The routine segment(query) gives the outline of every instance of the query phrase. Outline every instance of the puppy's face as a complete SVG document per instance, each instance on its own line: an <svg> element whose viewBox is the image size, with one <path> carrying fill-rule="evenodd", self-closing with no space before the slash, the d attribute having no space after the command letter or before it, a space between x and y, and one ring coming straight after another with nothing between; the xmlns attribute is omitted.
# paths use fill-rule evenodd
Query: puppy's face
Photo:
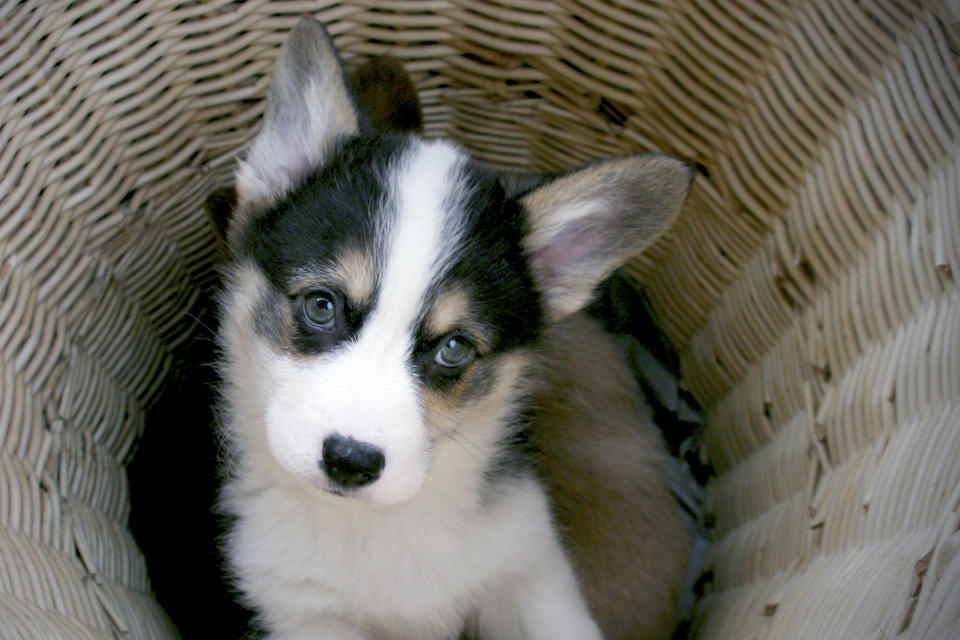
<svg viewBox="0 0 960 640"><path fill-rule="evenodd" d="M328 163L279 200L254 216L238 245L241 256L232 279L231 325L244 344L229 345L246 402L256 403L270 452L285 470L306 483L330 491L380 503L398 502L415 494L428 474L435 447L450 439L479 451L494 443L473 441L488 438L495 424L512 414L526 347L537 338L542 322L541 304L522 246L524 225L519 204L506 198L495 177L475 167L450 143L403 137L355 138L342 145Z"/></svg>
<svg viewBox="0 0 960 640"><path fill-rule="evenodd" d="M265 450L284 472L319 489L379 503L396 503L414 495L430 475L461 473L438 451L453 440L467 453L455 459L483 473L495 457L522 390L523 365L545 322L555 322L583 307L600 279L658 237L678 214L690 183L690 172L681 162L663 155L643 155L602 162L554 179L520 196L507 196L503 180L472 162L453 144L416 137L374 135L356 104L328 35L319 24L306 18L293 29L273 72L265 121L237 170L237 203L227 236L234 257L223 305L222 341L227 385L228 435L238 440L242 455L256 456Z"/></svg>

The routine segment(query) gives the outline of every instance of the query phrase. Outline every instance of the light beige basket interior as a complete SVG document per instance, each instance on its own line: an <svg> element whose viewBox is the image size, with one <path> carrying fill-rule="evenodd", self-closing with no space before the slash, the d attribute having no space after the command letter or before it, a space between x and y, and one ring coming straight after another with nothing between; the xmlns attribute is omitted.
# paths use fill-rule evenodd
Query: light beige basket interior
<svg viewBox="0 0 960 640"><path fill-rule="evenodd" d="M173 638L177 633L152 597L143 559L126 527L130 507L124 468L181 345L199 330L190 309L213 282L215 247L201 207L206 194L229 180L235 159L257 124L276 47L301 13L326 21L349 62L388 52L402 60L420 88L428 134L454 136L482 158L511 168L561 168L603 156L653 149L677 154L701 172L678 227L630 269L644 285L682 361L683 382L708 413L704 454L719 472L708 491L717 540L709 555L713 590L696 609L698 638L960 638L960 33L956 2L695 0L432 0L139 2L22 0L0 3L0 638Z"/></svg>

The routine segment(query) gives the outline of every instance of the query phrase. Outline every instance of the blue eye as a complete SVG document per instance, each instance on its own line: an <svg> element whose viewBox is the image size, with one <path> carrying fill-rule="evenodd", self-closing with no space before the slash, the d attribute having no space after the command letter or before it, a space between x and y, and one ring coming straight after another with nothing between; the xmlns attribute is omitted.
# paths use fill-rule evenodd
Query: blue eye
<svg viewBox="0 0 960 640"><path fill-rule="evenodd" d="M474 346L467 340L461 336L451 335L443 339L436 350L434 358L435 363L447 369L459 369L464 367L472 360L475 353Z"/></svg>
<svg viewBox="0 0 960 640"><path fill-rule="evenodd" d="M316 290L303 294L301 306L303 319L311 329L320 330L328 330L335 328L337 317L337 304L335 295L331 292L322 290Z"/></svg>

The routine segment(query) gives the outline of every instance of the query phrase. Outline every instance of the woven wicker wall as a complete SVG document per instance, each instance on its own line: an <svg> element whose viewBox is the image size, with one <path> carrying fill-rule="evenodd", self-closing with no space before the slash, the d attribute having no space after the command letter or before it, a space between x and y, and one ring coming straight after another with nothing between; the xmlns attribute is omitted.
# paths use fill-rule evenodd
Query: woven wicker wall
<svg viewBox="0 0 960 640"><path fill-rule="evenodd" d="M960 77L960 28L945 4L886 0L757 1L435 0L137 2L24 0L0 3L0 637L7 638L172 638L176 633L151 596L142 558L126 528L129 507L124 466L183 342L198 331L190 311L211 284L215 249L200 206L209 190L230 180L231 165L258 120L276 45L302 12L326 21L348 60L389 51L403 61L421 89L428 134L455 136L483 158L510 167L564 167L592 158L654 148L679 155L702 170L678 228L634 266L682 357L684 383L708 411L705 454L719 471L708 490L718 538L710 557L714 590L697 609L700 638L960 638Z"/></svg>

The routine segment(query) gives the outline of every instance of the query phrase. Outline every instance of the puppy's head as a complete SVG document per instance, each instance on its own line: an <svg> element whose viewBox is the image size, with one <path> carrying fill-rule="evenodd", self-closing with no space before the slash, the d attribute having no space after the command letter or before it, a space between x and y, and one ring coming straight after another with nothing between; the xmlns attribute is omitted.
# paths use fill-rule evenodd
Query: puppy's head
<svg viewBox="0 0 960 640"><path fill-rule="evenodd" d="M477 165L452 143L416 137L374 134L359 111L329 38L319 23L306 18L295 27L283 48L272 78L266 118L237 172L237 204L228 236L234 258L223 303L223 332L230 431L245 456L266 456L286 476L329 492L389 505L414 496L431 475L458 473L457 465L482 465L502 439L502 424L514 416L523 388L523 366L545 323L557 321L583 307L600 279L658 237L681 208L691 178L688 169L677 160L661 155L636 156L600 163L554 179L521 196L512 196L496 174ZM473 453L451 465L443 450L453 447Z"/></svg>

